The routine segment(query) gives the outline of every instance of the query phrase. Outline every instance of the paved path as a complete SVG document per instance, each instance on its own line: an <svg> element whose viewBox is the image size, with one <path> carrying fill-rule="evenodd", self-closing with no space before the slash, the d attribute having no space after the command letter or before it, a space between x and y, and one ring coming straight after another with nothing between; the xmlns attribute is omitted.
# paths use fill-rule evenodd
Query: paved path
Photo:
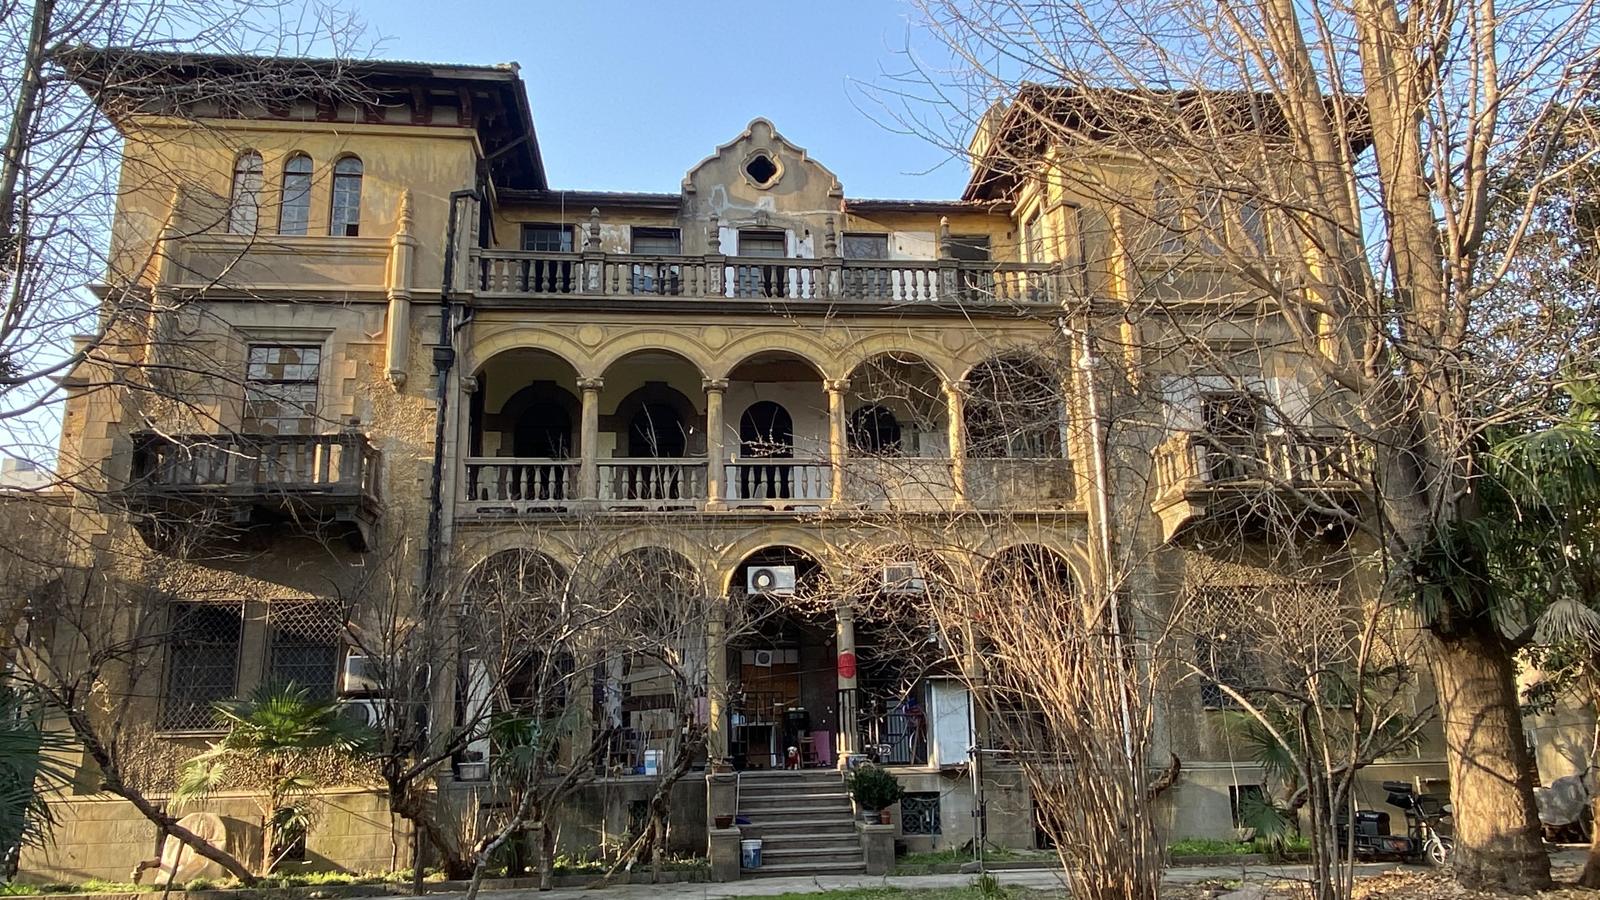
<svg viewBox="0 0 1600 900"><path fill-rule="evenodd" d="M973 874L940 874L934 875L876 876L820 876L747 879L730 883L682 883L659 885L619 885L601 890L574 888L540 892L532 890L485 891L481 896L487 900L691 900L715 900L719 898L770 896L789 893L808 893L884 886L910 889L955 888L972 884ZM1239 881L1264 881L1307 877L1308 866L1267 864L1170 868L1163 878L1164 883L1178 885L1214 880ZM991 874L1002 884L1044 890L1065 888L1058 871L1047 869L997 871ZM1367 863L1356 865L1358 877L1368 877L1396 869L1427 869L1398 863ZM1583 850L1564 849L1552 852L1552 861L1558 866L1582 865ZM431 893L427 896L446 900L463 896L459 893Z"/></svg>

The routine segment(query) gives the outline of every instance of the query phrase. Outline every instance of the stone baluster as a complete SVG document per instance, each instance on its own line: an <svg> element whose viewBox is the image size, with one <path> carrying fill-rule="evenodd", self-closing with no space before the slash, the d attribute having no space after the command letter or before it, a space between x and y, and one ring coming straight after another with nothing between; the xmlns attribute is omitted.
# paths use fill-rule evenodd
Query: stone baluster
<svg viewBox="0 0 1600 900"><path fill-rule="evenodd" d="M937 282L931 299L937 302L953 303L963 301L959 289L959 263L954 257L954 249L948 217L941 217L938 232Z"/></svg>
<svg viewBox="0 0 1600 900"><path fill-rule="evenodd" d="M824 266L819 279L818 294L821 299L834 299L842 296L844 292L844 279L843 260L840 253L840 242L836 222L833 216L828 216L825 221L824 242Z"/></svg>
<svg viewBox="0 0 1600 900"><path fill-rule="evenodd" d="M709 217L706 230L705 287L705 295L711 297L731 295L724 286L725 264L721 248L721 230L719 217L713 212Z"/></svg>
<svg viewBox="0 0 1600 900"><path fill-rule="evenodd" d="M604 279L605 257L601 251L599 209L595 207L590 210L590 216L586 227L582 251L583 255L584 289L589 293L604 293Z"/></svg>

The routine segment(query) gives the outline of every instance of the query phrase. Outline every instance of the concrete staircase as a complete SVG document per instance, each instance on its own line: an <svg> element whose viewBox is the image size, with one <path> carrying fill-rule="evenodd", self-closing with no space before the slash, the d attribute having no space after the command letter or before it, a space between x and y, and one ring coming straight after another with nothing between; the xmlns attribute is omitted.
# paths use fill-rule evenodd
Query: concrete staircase
<svg viewBox="0 0 1600 900"><path fill-rule="evenodd" d="M851 802L845 790L842 774L831 769L745 773L740 778L738 814L750 822L742 827L744 838L760 838L763 842L763 865L759 870L742 869L744 877L865 873L865 861L852 816Z"/></svg>

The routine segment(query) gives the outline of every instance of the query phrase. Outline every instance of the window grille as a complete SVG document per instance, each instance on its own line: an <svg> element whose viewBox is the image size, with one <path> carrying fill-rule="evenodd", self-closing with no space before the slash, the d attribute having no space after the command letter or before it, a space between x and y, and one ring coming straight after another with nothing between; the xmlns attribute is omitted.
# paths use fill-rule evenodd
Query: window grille
<svg viewBox="0 0 1600 900"><path fill-rule="evenodd" d="M319 381L321 348L316 346L253 345L248 350L246 381L245 430L270 434L309 434L315 431Z"/></svg>
<svg viewBox="0 0 1600 900"><path fill-rule="evenodd" d="M325 701L335 697L343 647L341 623L326 604L308 603L272 604L269 615L270 635L269 682L280 685L290 683L307 689L312 698Z"/></svg>
<svg viewBox="0 0 1600 900"><path fill-rule="evenodd" d="M900 800L902 833L908 835L941 835L940 804L940 794L936 792L906 792Z"/></svg>
<svg viewBox="0 0 1600 900"><path fill-rule="evenodd" d="M160 727L171 730L209 730L215 726L213 703L233 698L237 691L238 668L243 621L243 603L185 603L174 604L169 611L169 634L166 664L166 684Z"/></svg>
<svg viewBox="0 0 1600 900"><path fill-rule="evenodd" d="M1203 587L1192 590L1191 620L1201 623L1195 637L1196 663L1206 675L1200 682L1201 701L1206 708L1232 708L1237 702L1222 689L1223 683L1248 697L1248 688L1269 685L1298 689L1285 656L1292 651L1298 655L1314 654L1321 668L1329 671L1348 659L1353 651L1352 612L1341 601L1336 583L1318 582Z"/></svg>

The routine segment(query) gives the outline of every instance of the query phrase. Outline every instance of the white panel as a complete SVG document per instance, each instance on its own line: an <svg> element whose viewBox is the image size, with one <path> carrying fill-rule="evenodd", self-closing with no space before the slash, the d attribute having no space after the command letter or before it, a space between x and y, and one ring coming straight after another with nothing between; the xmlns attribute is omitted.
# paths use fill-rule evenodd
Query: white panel
<svg viewBox="0 0 1600 900"><path fill-rule="evenodd" d="M719 232L720 248L719 252L724 255L737 255L739 228L727 226L719 226Z"/></svg>
<svg viewBox="0 0 1600 900"><path fill-rule="evenodd" d="M806 259L814 259L813 238L809 234L802 236L797 235L793 230L787 230L786 234L788 251L789 256L793 258Z"/></svg>
<svg viewBox="0 0 1600 900"><path fill-rule="evenodd" d="M974 743L971 732L971 697L966 687L955 679L934 679L929 681L931 713L930 763L935 766L958 765L969 761L968 750Z"/></svg>
<svg viewBox="0 0 1600 900"><path fill-rule="evenodd" d="M904 260L937 260L937 248L936 237L933 232L892 232L889 237L889 255L891 259Z"/></svg>
<svg viewBox="0 0 1600 900"><path fill-rule="evenodd" d="M1309 425L1311 399L1307 386L1292 378L1268 378L1268 395L1276 405L1287 423L1299 425Z"/></svg>

